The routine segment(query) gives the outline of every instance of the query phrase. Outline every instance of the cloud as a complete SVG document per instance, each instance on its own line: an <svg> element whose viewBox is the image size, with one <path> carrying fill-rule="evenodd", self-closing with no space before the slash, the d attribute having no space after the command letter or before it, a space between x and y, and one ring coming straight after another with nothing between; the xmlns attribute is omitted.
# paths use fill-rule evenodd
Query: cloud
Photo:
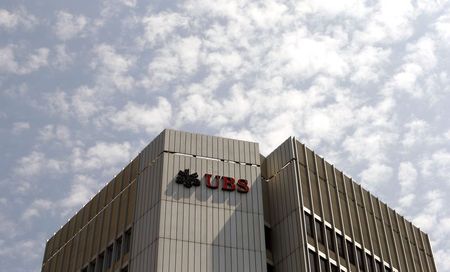
<svg viewBox="0 0 450 272"><path fill-rule="evenodd" d="M38 24L38 20L35 16L28 13L24 7L20 7L14 11L9 11L5 9L0 9L0 29L2 28L8 31L14 30L18 28L18 27L22 27L26 29L30 29Z"/></svg>
<svg viewBox="0 0 450 272"><path fill-rule="evenodd" d="M431 156L424 158L421 162L421 173L428 178L435 176L440 178L448 184L450 184L450 152L445 149L439 149L434 152Z"/></svg>
<svg viewBox="0 0 450 272"><path fill-rule="evenodd" d="M75 54L67 51L65 44L60 44L55 46L55 50L56 54L54 58L52 61L52 65L61 70L64 70L68 68L74 61Z"/></svg>
<svg viewBox="0 0 450 272"><path fill-rule="evenodd" d="M424 93L423 88L420 83L420 79L432 70L436 66L437 62L435 51L436 50L435 41L429 37L423 37L414 43L408 44L407 49L408 54L404 57L404 63L396 74L394 74L391 80L387 85L388 90L392 89L392 91L403 91L413 97L418 98L422 97Z"/></svg>
<svg viewBox="0 0 450 272"><path fill-rule="evenodd" d="M31 204L23 213L21 217L22 219L23 220L28 221L36 217L40 216L42 212L50 210L53 206L53 202L49 200L45 199L35 199Z"/></svg>
<svg viewBox="0 0 450 272"><path fill-rule="evenodd" d="M75 175L72 182L69 190L68 195L59 201L60 205L62 208L63 216L67 216L74 208L79 208L83 205L87 203L92 196L97 192L101 185L100 182L89 176L85 175Z"/></svg>
<svg viewBox="0 0 450 272"><path fill-rule="evenodd" d="M27 122L17 122L13 123L12 133L18 135L27 130L31 128L31 125Z"/></svg>
<svg viewBox="0 0 450 272"><path fill-rule="evenodd" d="M113 128L117 130L130 130L134 132L146 131L147 133L152 134L160 131L164 128L167 127L170 122L172 114L172 107L168 100L162 97L159 97L155 106L150 106L129 102L120 110L113 114L110 118Z"/></svg>
<svg viewBox="0 0 450 272"><path fill-rule="evenodd" d="M3 64L0 68L0 73L10 73L22 75L28 74L36 71L43 67L48 66L48 61L49 49L43 48L36 49L33 53L29 53L25 60L20 60L20 64L16 58L15 47L11 45L1 48L0 49L0 62Z"/></svg>
<svg viewBox="0 0 450 272"><path fill-rule="evenodd" d="M172 42L162 49L157 51L151 62L148 66L147 73L147 77L144 78L141 83L146 88L157 89L162 85L175 81L183 81L196 73L200 65L201 41L198 37L190 36L185 38L179 38L172 40ZM221 60L226 61L226 58L221 58Z"/></svg>
<svg viewBox="0 0 450 272"><path fill-rule="evenodd" d="M393 3L388 0L382 0L377 2L372 8L372 11L367 15L363 30L359 30L355 32L355 38L359 43L374 44L390 44L399 42L408 38L413 34L414 30L412 23L416 16L414 8L410 0L400 0Z"/></svg>
<svg viewBox="0 0 450 272"><path fill-rule="evenodd" d="M188 18L178 13L168 12L161 12L161 13L149 15L142 18L142 24L144 28L144 34L139 43L148 44L153 47L157 42L166 40L166 38L178 28L183 28L187 27L188 23Z"/></svg>
<svg viewBox="0 0 450 272"><path fill-rule="evenodd" d="M101 86L106 86L102 89L110 89L111 87L120 90L130 90L134 85L134 78L127 73L134 64L134 59L131 57L118 54L115 49L110 45L104 44L95 46L94 50L95 57L91 65L94 70L96 74L97 80L97 84Z"/></svg>
<svg viewBox="0 0 450 272"><path fill-rule="evenodd" d="M56 173L65 171L64 163L61 161L55 159L51 159L47 158L45 154L41 152L37 151L33 151L25 156L20 158L17 162L17 164L14 169L14 173L18 176L23 178L27 178L36 177L44 172L54 172Z"/></svg>
<svg viewBox="0 0 450 272"><path fill-rule="evenodd" d="M71 157L73 171L80 172L91 170L106 169L107 171L111 171L110 167L117 168L119 165L127 163L131 158L131 146L128 142L120 143L115 143L99 142L94 145L86 149L83 149L79 147L75 147L72 152L72 159Z"/></svg>
<svg viewBox="0 0 450 272"><path fill-rule="evenodd" d="M83 32L89 21L85 16L81 15L75 15L65 11L58 11L56 14L56 21L54 29L56 35L59 39L64 41L72 39L83 34Z"/></svg>
<svg viewBox="0 0 450 272"><path fill-rule="evenodd" d="M389 165L379 163L375 163L370 165L364 170L360 173L361 183L368 187L370 189L372 189L379 188L381 184L389 182L392 178L393 174L393 170L392 167L388 166Z"/></svg>
<svg viewBox="0 0 450 272"><path fill-rule="evenodd" d="M51 125L51 124L43 127L39 132L39 139L44 142L53 142L58 141L64 144L69 146L72 144L71 139L71 134L70 130L67 126L63 125Z"/></svg>
<svg viewBox="0 0 450 272"><path fill-rule="evenodd" d="M96 89L83 85L72 91L72 95L68 97L67 92L58 91L47 94L45 98L46 103L45 108L50 112L65 117L72 116L82 123L86 123L93 120L97 113L103 110L102 93Z"/></svg>

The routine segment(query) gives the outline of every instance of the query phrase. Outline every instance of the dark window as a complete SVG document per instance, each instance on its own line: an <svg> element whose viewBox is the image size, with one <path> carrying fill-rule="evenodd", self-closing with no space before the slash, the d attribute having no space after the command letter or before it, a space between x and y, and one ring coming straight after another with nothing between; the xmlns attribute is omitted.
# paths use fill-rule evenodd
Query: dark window
<svg viewBox="0 0 450 272"><path fill-rule="evenodd" d="M366 253L366 262L368 267L368 271L371 272L375 272L373 264L373 261L372 256Z"/></svg>
<svg viewBox="0 0 450 272"><path fill-rule="evenodd" d="M88 272L95 272L95 269L96 265L95 260L93 261L89 264Z"/></svg>
<svg viewBox="0 0 450 272"><path fill-rule="evenodd" d="M306 229L307 233L309 236L314 238L314 232L313 230L314 228L312 215L305 213L305 217Z"/></svg>
<svg viewBox="0 0 450 272"><path fill-rule="evenodd" d="M118 237L120 238L116 239L115 244L115 248L113 262L116 262L119 258L120 260L121 255L122 243L122 237Z"/></svg>
<svg viewBox="0 0 450 272"><path fill-rule="evenodd" d="M81 272L87 272L88 271L88 267L85 267L81 269Z"/></svg>
<svg viewBox="0 0 450 272"><path fill-rule="evenodd" d="M337 243L339 256L345 259L345 248L344 239L342 235L336 233Z"/></svg>
<svg viewBox="0 0 450 272"><path fill-rule="evenodd" d="M272 248L271 230L268 226L264 226L265 233L265 237L266 249L267 249L271 250Z"/></svg>
<svg viewBox="0 0 450 272"><path fill-rule="evenodd" d="M326 231L328 246L329 250L333 251L334 252L335 252L335 248L334 239L333 230L330 228L326 227Z"/></svg>
<svg viewBox="0 0 450 272"><path fill-rule="evenodd" d="M124 247L123 245L124 251L124 255L128 253L130 250L131 238L132 232L131 234L131 229L129 229L125 232L124 239Z"/></svg>
<svg viewBox="0 0 450 272"><path fill-rule="evenodd" d="M317 263L317 256L314 251L309 251L309 260L310 268L310 272L317 272L319 271Z"/></svg>
<svg viewBox="0 0 450 272"><path fill-rule="evenodd" d="M324 231L322 222L321 222L317 220L315 222L316 226L316 230L318 242L322 244L324 244Z"/></svg>
<svg viewBox="0 0 450 272"><path fill-rule="evenodd" d="M326 260L322 258L320 258L320 262L321 272L329 272L328 266L327 264L327 260Z"/></svg>
<svg viewBox="0 0 450 272"><path fill-rule="evenodd" d="M267 263L267 272L273 272L274 270L274 268L271 264Z"/></svg>
<svg viewBox="0 0 450 272"><path fill-rule="evenodd" d="M104 258L104 254L103 252L99 255L97 265L97 272L103 272Z"/></svg>
<svg viewBox="0 0 450 272"><path fill-rule="evenodd" d="M114 245L111 245L107 248L106 253L105 260L106 258L105 267L106 269L110 268L112 263L113 246Z"/></svg>
<svg viewBox="0 0 450 272"><path fill-rule="evenodd" d="M356 249L358 264L361 271L365 271L366 270L365 268L363 256L364 256L363 251L363 250L357 247Z"/></svg>
<svg viewBox="0 0 450 272"><path fill-rule="evenodd" d="M120 270L122 272L128 272L128 266L125 267Z"/></svg>
<svg viewBox="0 0 450 272"><path fill-rule="evenodd" d="M383 267L380 261L376 260L376 266L377 272L383 272Z"/></svg>
<svg viewBox="0 0 450 272"><path fill-rule="evenodd" d="M339 272L339 269L336 265L332 264L331 265L331 272Z"/></svg>
<svg viewBox="0 0 450 272"><path fill-rule="evenodd" d="M355 265L355 257L353 243L350 241L346 241L347 245L347 250L348 260L349 260L351 264Z"/></svg>
<svg viewBox="0 0 450 272"><path fill-rule="evenodd" d="M385 272L391 272L391 269L389 267L385 266Z"/></svg>

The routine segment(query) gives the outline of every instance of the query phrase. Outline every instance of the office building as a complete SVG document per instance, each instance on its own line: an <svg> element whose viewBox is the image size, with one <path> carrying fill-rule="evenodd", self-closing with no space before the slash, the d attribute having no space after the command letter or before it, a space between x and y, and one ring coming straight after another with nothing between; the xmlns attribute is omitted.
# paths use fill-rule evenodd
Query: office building
<svg viewBox="0 0 450 272"><path fill-rule="evenodd" d="M429 239L427 235L355 182L294 138L289 138L266 157L260 155L258 143L197 134L166 129L156 138L47 242L42 267L43 272L71 271L91 272L110 271L118 272L177 271L214 272L327 271L436 271Z"/></svg>

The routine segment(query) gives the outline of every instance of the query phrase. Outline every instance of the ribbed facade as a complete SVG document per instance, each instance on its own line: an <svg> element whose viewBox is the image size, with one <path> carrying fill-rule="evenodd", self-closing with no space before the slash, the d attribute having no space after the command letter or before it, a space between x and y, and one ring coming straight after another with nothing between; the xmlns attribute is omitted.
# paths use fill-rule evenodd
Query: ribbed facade
<svg viewBox="0 0 450 272"><path fill-rule="evenodd" d="M187 271L213 272L256 271L436 271L428 236L348 177L293 138L289 138L266 158L260 155L257 143L177 131L167 129L151 142L145 149L47 242L42 269L46 272L69 271L93 272Z"/></svg>

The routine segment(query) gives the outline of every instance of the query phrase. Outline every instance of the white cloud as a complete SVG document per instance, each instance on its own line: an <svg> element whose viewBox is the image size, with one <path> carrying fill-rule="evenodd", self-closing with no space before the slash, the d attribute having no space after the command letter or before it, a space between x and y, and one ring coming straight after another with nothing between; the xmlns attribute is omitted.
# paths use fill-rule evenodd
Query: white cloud
<svg viewBox="0 0 450 272"><path fill-rule="evenodd" d="M344 77L349 73L350 69L349 65L345 60L346 53L342 48L341 40L327 36L318 34L310 34L307 29L304 27L294 31L284 34L281 38L275 49L269 52L267 62L268 68L273 71L278 71L284 77L296 81L310 78L316 75L321 74L333 77Z"/></svg>
<svg viewBox="0 0 450 272"><path fill-rule="evenodd" d="M12 133L18 135L27 130L30 129L31 126L30 125L28 122L16 122L14 123L13 124Z"/></svg>
<svg viewBox="0 0 450 272"><path fill-rule="evenodd" d="M378 163L374 163L374 164L369 165L367 169L366 169L360 173L361 182L365 185L370 189L378 188L381 184L385 183L390 181L393 175L393 168L385 164Z"/></svg>
<svg viewBox="0 0 450 272"><path fill-rule="evenodd" d="M84 122L88 120L101 109L101 101L98 100L96 90L85 86L81 86L75 90L75 92L71 99L71 103L72 109L77 119Z"/></svg>
<svg viewBox="0 0 450 272"><path fill-rule="evenodd" d="M122 164L123 165L131 159L131 147L128 142L120 143L116 143L98 142L93 146L89 148L85 149L78 147L74 148L72 152L72 158L71 158L73 170L77 172L82 171L102 169L106 169L106 171L111 171L111 168L115 168Z"/></svg>
<svg viewBox="0 0 450 272"><path fill-rule="evenodd" d="M67 126L61 125L46 125L46 126L42 128L39 132L39 139L45 142L49 142L58 141L66 145L71 145L71 134L70 130Z"/></svg>
<svg viewBox="0 0 450 272"><path fill-rule="evenodd" d="M183 28L187 26L188 22L188 18L177 13L167 12L163 12L156 14L147 16L142 19L142 23L144 27L145 31L142 42L150 44L151 46L155 45L158 41L163 41L173 32L178 28Z"/></svg>
<svg viewBox="0 0 450 272"><path fill-rule="evenodd" d="M433 70L437 63L437 59L435 53L436 48L434 40L429 37L423 37L414 43L407 45L407 54L404 59L404 63L396 74L394 74L391 80L387 85L387 91L395 92L396 91L402 91L416 98L421 98L424 94L424 90L420 83L420 79L425 76Z"/></svg>
<svg viewBox="0 0 450 272"><path fill-rule="evenodd" d="M410 0L399 0L394 2L387 0L382 0L377 2L368 16L366 17L364 29L355 33L355 38L358 42L370 44L378 43L383 44L392 44L407 39L412 35L414 30L412 22L416 15L415 12L414 7Z"/></svg>
<svg viewBox="0 0 450 272"><path fill-rule="evenodd" d="M105 86L105 91L112 87L121 90L127 90L131 89L134 85L134 78L128 74L129 70L133 66L134 62L133 58L128 56L118 54L115 49L112 45L102 44L101 45L97 45L94 49L95 58L91 65L96 72L97 82L100 86Z"/></svg>
<svg viewBox="0 0 450 272"><path fill-rule="evenodd" d="M60 44L55 47L56 54L52 62L53 65L59 69L63 70L67 69L69 65L73 63L74 61L75 54L73 53L67 52L67 50L65 44Z"/></svg>
<svg viewBox="0 0 450 272"><path fill-rule="evenodd" d="M64 171L64 165L62 161L47 158L45 154L41 152L37 151L33 151L29 154L21 158L17 161L17 165L14 169L15 174L21 177L28 178L35 177L39 175L45 171L60 172Z"/></svg>
<svg viewBox="0 0 450 272"><path fill-rule="evenodd" d="M45 48L41 48L37 49L32 53L28 54L26 60L21 60L21 63L18 62L16 58L15 47L10 45L2 48L0 48L0 62L3 64L0 67L0 73L4 72L5 73L24 74L28 74L48 65L48 61L49 49Z"/></svg>
<svg viewBox="0 0 450 272"><path fill-rule="evenodd" d="M103 101L104 97L98 89L82 85L79 87L72 91L72 95L67 95L68 92L58 91L50 93L46 96L46 102L45 109L52 113L65 117L72 116L82 123L87 123L94 120L98 117L97 113L101 112L104 108Z"/></svg>
<svg viewBox="0 0 450 272"><path fill-rule="evenodd" d="M70 189L67 196L60 200L59 202L62 209L62 215L67 216L75 208L79 208L83 205L87 203L92 196L97 192L101 185L101 183L93 178L89 176L85 175L75 175L71 184Z"/></svg>
<svg viewBox="0 0 450 272"><path fill-rule="evenodd" d="M83 31L87 25L89 21L85 16L81 15L75 15L65 11L58 11L56 14L56 22L54 28L55 33L58 38L64 41L72 39L83 34Z"/></svg>
<svg viewBox="0 0 450 272"><path fill-rule="evenodd" d="M20 8L14 11L9 11L4 9L0 9L0 28L2 28L10 31L11 30L15 30L17 27L21 26L25 28L25 29L29 29L35 26L38 22L37 18L33 15L29 14L25 8L21 7Z"/></svg>
<svg viewBox="0 0 450 272"><path fill-rule="evenodd" d="M47 211L53 207L53 205L52 201L45 199L35 199L23 213L21 217L23 220L28 221L36 217L40 216L42 212Z"/></svg>
<svg viewBox="0 0 450 272"><path fill-rule="evenodd" d="M135 7L137 3L137 0L120 0L120 2L126 6L131 7Z"/></svg>
<svg viewBox="0 0 450 272"><path fill-rule="evenodd" d="M354 67L354 73L351 77L352 81L359 84L364 84L372 82L378 82L384 74L383 67L389 62L389 58L392 52L390 49L386 49L379 47L367 46L363 48L353 56L351 57L352 63Z"/></svg>
<svg viewBox="0 0 450 272"><path fill-rule="evenodd" d="M146 88L155 89L157 90L159 86L174 81L181 81L186 79L196 73L199 66L199 58L201 46L201 40L197 37L190 36L190 37L175 39L164 48L156 52L156 55L148 66L147 77L143 79L142 83ZM226 58L220 58L225 61Z"/></svg>
<svg viewBox="0 0 450 272"><path fill-rule="evenodd" d="M450 152L445 149L441 149L437 150L429 157L424 158L421 162L421 173L428 178L437 177L441 178L450 185Z"/></svg>
<svg viewBox="0 0 450 272"><path fill-rule="evenodd" d="M167 99L160 97L159 96L157 105L153 106L148 106L131 102L128 102L123 109L117 112L110 117L110 120L114 129L121 130L130 130L134 132L146 131L147 133L152 134L160 131L170 124L172 113L172 108Z"/></svg>
<svg viewBox="0 0 450 272"><path fill-rule="evenodd" d="M415 182L416 184L418 174L416 169L412 163L410 162L401 162L399 166L398 175L398 179L399 179L402 190L403 191L412 191L414 190Z"/></svg>
<svg viewBox="0 0 450 272"><path fill-rule="evenodd" d="M39 177L45 172L49 178L53 174L63 173L63 172L67 171L65 161L49 158L43 153L38 151L32 151L31 153L25 156L18 159L16 165L13 170L14 175L18 178L17 183L15 189L20 192L27 192L31 190L35 184L39 181Z"/></svg>
<svg viewBox="0 0 450 272"><path fill-rule="evenodd" d="M403 138L402 143L405 147L410 148L414 145L419 143L423 143L426 137L425 137L427 133L426 133L429 128L429 126L425 121L416 119L404 125L406 130L403 136Z"/></svg>

